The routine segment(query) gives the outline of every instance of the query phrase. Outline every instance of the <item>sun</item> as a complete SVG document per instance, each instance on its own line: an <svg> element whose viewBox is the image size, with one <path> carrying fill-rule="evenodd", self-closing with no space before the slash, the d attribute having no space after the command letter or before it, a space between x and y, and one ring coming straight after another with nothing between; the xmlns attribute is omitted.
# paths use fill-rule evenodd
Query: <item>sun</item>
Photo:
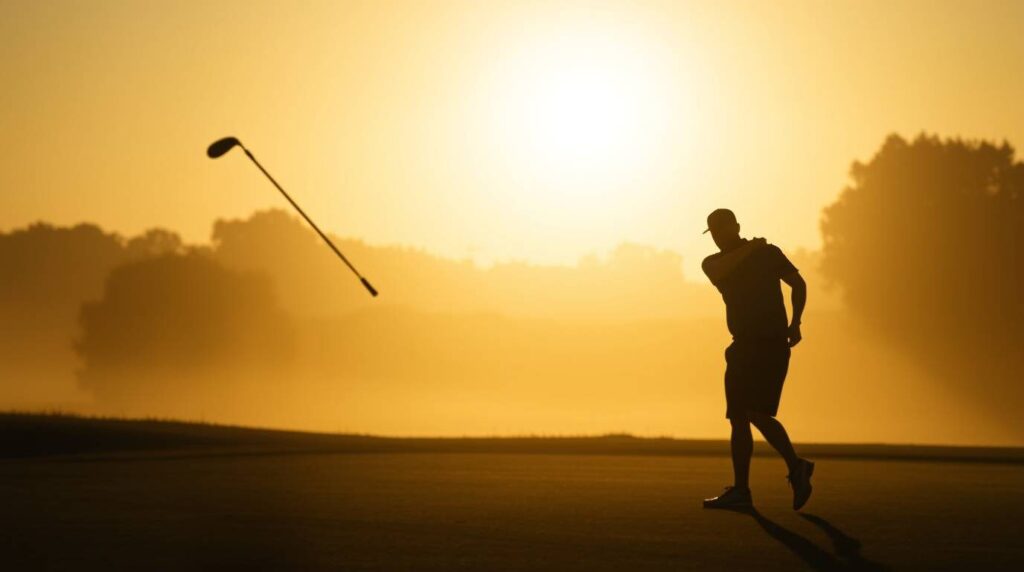
<svg viewBox="0 0 1024 572"><path fill-rule="evenodd" d="M505 165L526 177L543 196L535 198L555 207L579 206L584 198L588 208L610 210L626 199L622 187L643 178L675 112L671 104L665 60L655 47L641 38L611 34L606 30L581 30L574 34L563 33L547 38L530 38L504 60L494 64L495 77L490 109L493 139Z"/></svg>
<svg viewBox="0 0 1024 572"><path fill-rule="evenodd" d="M578 63L574 65L554 66L540 77L530 78L528 91L521 108L524 141L539 158L575 163L608 159L613 153L627 151L629 140L635 140L639 125L640 103L623 85L624 77L618 77L621 70L603 68L599 65Z"/></svg>

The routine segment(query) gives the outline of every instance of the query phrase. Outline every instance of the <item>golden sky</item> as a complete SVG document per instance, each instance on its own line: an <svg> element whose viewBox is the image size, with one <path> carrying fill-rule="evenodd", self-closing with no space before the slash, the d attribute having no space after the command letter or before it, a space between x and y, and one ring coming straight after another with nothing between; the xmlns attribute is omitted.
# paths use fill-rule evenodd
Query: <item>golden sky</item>
<svg viewBox="0 0 1024 572"><path fill-rule="evenodd" d="M246 216L255 209L285 205L239 153L214 162L204 156L205 145L223 135L238 135L326 229L374 243L399 243L484 262L514 258L541 263L572 263L588 252L604 253L625 239L683 252L689 276L712 245L702 234L704 214L717 206L732 206L750 234L763 235L787 248L818 246L819 211L841 191L851 160L869 158L890 131L998 139L1024 146L1024 2L562 2L120 1L68 2L4 0L0 22L0 230L42 219L64 224L87 220L130 234L158 224L182 232L188 240L206 240L213 218Z"/></svg>

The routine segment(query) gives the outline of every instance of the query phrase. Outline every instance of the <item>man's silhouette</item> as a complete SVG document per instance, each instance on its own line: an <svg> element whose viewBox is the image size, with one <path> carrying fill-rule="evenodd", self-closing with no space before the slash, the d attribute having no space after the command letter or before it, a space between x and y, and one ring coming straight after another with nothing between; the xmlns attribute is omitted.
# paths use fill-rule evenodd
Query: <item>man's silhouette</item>
<svg viewBox="0 0 1024 572"><path fill-rule="evenodd" d="M797 455L783 425L775 418L790 358L790 348L801 341L800 322L806 300L806 284L795 267L777 247L760 238L749 240L739 237L740 227L733 213L726 209L717 209L707 217L708 229L721 252L706 257L702 265L704 272L721 293L726 305L727 324L734 341L726 350L725 390L727 405L726 415L732 425L731 446L735 481L721 495L704 501L704 508L745 508L753 505L749 485L749 469L753 448L753 440L750 425L754 425L785 460L789 469L789 480L794 493L793 507L796 511L807 502L812 490L810 480L814 467L813 463ZM788 322L780 281L786 282L792 289L793 317Z"/></svg>

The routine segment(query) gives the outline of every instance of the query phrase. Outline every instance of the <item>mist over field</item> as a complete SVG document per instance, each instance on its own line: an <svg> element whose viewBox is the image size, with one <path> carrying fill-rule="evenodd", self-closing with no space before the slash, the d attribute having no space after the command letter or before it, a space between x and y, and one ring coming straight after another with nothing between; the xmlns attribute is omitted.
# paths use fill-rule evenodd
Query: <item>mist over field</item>
<svg viewBox="0 0 1024 572"><path fill-rule="evenodd" d="M171 230L158 229L127 238L85 223L71 228L38 223L0 234L0 301L4 327L0 340L0 408L67 411L118 416L154 416L278 427L404 435L594 434L612 432L715 438L724 431L723 350L729 341L721 299L702 276L685 276L680 255L633 243L582 259L574 266L541 266L512 261L485 267L408 248L371 245L343 238L338 243L382 292L371 300L304 223L282 210L214 221L209 243L187 245ZM803 441L1022 444L1024 435L1011 405L1020 402L1020 327L1021 225L1022 168L1010 148L923 137L910 142L893 136L869 163L853 165L851 185L823 215L824 252L786 251L811 286L802 344L795 349L780 416ZM959 176L944 184L944 164ZM942 240L956 227L956 242Z"/></svg>

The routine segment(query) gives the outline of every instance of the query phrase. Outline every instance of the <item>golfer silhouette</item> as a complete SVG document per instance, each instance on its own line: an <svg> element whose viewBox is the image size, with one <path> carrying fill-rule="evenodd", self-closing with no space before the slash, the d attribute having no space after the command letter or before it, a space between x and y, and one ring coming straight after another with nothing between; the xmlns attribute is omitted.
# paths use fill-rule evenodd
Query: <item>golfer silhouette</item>
<svg viewBox="0 0 1024 572"><path fill-rule="evenodd" d="M806 284L796 268L777 247L760 238L749 240L740 237L740 227L733 212L727 209L717 209L707 217L708 229L720 252L707 257L702 264L703 271L720 292L725 302L727 324L734 341L726 350L725 392L727 405L726 416L731 422L731 449L735 483L717 497L704 500L704 508L752 508L752 497L749 486L749 468L754 445L750 425L754 425L786 461L789 471L788 479L793 490L793 509L798 510L808 501L812 490L810 481L815 464L798 456L784 427L776 418L792 347L801 341L800 323L806 300ZM788 284L792 290L793 315L791 322L787 318L780 281Z"/></svg>

